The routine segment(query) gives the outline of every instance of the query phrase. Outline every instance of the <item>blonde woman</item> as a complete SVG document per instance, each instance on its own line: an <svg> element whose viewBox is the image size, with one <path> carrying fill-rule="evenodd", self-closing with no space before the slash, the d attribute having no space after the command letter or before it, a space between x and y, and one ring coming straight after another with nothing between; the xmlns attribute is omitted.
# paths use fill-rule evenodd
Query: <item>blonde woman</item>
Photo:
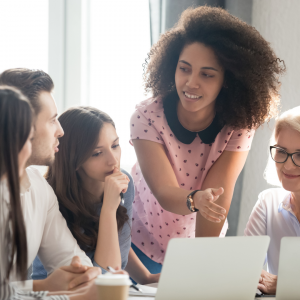
<svg viewBox="0 0 300 300"><path fill-rule="evenodd" d="M269 183L274 184L278 183L281 187L268 189L260 193L256 204L251 214L245 230L244 234L248 236L255 235L266 235L270 236L271 240L267 255L268 272L263 270L258 288L264 293L269 294L276 294L276 289L279 259L280 243L282 237L287 236L300 236L300 136L300 106L299 106L285 112L277 119L270 148L270 158L266 172L266 178ZM278 175L272 178L272 174ZM276 172L271 172L273 171L276 167Z"/></svg>

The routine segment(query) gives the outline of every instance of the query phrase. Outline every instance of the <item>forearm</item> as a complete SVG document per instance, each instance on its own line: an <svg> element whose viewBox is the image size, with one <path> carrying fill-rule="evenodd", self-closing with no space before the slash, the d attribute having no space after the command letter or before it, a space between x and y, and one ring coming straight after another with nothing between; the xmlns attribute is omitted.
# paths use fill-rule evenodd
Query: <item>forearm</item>
<svg viewBox="0 0 300 300"><path fill-rule="evenodd" d="M41 291L50 290L47 287L46 281L44 280L33 280L33 291Z"/></svg>
<svg viewBox="0 0 300 300"><path fill-rule="evenodd" d="M121 268L121 256L119 244L117 223L116 216L116 211L110 210L107 209L103 206L101 211L99 225L98 237L97 244L95 252L94 257L95 262L105 270L108 266L112 266L113 268L117 267Z"/></svg>
<svg viewBox="0 0 300 300"><path fill-rule="evenodd" d="M131 247L129 253L128 257L128 261L127 265L125 269L129 274L136 282L141 284L145 284L149 283L149 278L151 274L149 271L143 264L140 260L135 253Z"/></svg>
<svg viewBox="0 0 300 300"><path fill-rule="evenodd" d="M191 214L191 212L188 208L186 204L186 200L188 195L193 191L191 190L185 190L178 187L168 186L162 186L159 188L153 188L153 193L156 198L162 207L166 210L173 213L181 215L186 215Z"/></svg>

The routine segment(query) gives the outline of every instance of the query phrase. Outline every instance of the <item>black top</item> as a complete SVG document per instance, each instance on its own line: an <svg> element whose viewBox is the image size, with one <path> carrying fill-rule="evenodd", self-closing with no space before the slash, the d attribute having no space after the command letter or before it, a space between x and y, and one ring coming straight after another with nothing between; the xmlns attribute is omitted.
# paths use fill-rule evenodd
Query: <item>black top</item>
<svg viewBox="0 0 300 300"><path fill-rule="evenodd" d="M195 140L197 133L204 144L210 144L214 142L216 137L221 130L225 126L221 124L219 119L218 114L216 114L211 124L207 128L203 130L198 132L194 132L190 131L183 127L178 118L177 111L177 106L179 99L175 100L174 97L168 96L163 101L164 113L166 117L169 126L172 131L176 137L179 141L185 144L190 144Z"/></svg>

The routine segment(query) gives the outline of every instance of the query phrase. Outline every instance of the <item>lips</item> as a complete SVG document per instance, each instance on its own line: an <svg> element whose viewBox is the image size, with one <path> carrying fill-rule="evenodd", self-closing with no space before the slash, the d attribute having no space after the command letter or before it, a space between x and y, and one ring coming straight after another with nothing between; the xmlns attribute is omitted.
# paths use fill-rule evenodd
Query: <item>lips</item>
<svg viewBox="0 0 300 300"><path fill-rule="evenodd" d="M291 179L292 179L300 177L300 175L287 174L287 173L282 172L286 178Z"/></svg>
<svg viewBox="0 0 300 300"><path fill-rule="evenodd" d="M58 145L59 147L59 142L54 148L55 152L58 152L59 150Z"/></svg>
<svg viewBox="0 0 300 300"><path fill-rule="evenodd" d="M203 97L192 93L186 92L184 91L183 93L185 101L191 102L195 102L202 98Z"/></svg>
<svg viewBox="0 0 300 300"><path fill-rule="evenodd" d="M112 175L110 174L113 174L113 170L104 174L106 174L106 176Z"/></svg>

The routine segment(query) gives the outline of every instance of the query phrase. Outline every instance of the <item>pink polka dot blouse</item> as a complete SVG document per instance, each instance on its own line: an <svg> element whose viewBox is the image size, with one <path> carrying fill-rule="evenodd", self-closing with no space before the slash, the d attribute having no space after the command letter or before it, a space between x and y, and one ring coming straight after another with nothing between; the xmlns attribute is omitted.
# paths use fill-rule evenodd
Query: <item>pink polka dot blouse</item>
<svg viewBox="0 0 300 300"><path fill-rule="evenodd" d="M179 185L182 189L191 190L200 189L208 171L224 150L229 151L246 151L250 149L254 133L254 131L243 130L233 131L225 125L216 136L213 142L209 144L203 142L197 133L190 144L179 141L170 127L164 111L164 107L161 99L156 99L149 99L140 103L131 118L131 140L136 139L142 139L151 141L162 144L165 146L168 159L171 163ZM138 161L132 169L132 174L135 186L135 198L133 202L132 233L132 241L140 250L157 263L163 263L166 250L168 243L171 238L195 238L195 228L196 214L193 213L185 216L172 213L163 209L152 193L143 176ZM219 237L224 237L228 228L227 219Z"/></svg>

